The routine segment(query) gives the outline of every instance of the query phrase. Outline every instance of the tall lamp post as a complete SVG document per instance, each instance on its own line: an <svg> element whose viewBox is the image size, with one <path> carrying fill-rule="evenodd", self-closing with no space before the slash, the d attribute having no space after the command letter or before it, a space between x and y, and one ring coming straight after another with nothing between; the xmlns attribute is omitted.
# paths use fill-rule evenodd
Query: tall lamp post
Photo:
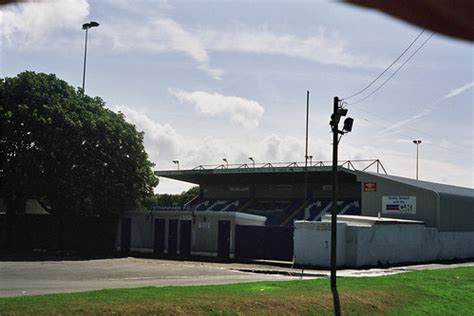
<svg viewBox="0 0 474 316"><path fill-rule="evenodd" d="M180 160L173 160L173 163L177 165L177 170L180 170L179 161Z"/></svg>
<svg viewBox="0 0 474 316"><path fill-rule="evenodd" d="M419 144L423 143L422 142L421 140L417 139L418 140L413 140L413 143L416 144L417 151L416 154L416 178L418 181L419 175L419 166Z"/></svg>
<svg viewBox="0 0 474 316"><path fill-rule="evenodd" d="M228 162L226 158L223 158L223 160L226 164L226 169L228 169Z"/></svg>
<svg viewBox="0 0 474 316"><path fill-rule="evenodd" d="M100 26L99 25L99 23L92 21L91 22L83 24L82 27L82 29L86 31L85 34L85 43L84 56L83 69L82 88L82 93L85 94L85 82L86 66L87 52L88 34L88 30L91 28Z"/></svg>
<svg viewBox="0 0 474 316"><path fill-rule="evenodd" d="M255 161L253 157L248 157L249 160L252 161L253 168L255 168Z"/></svg>

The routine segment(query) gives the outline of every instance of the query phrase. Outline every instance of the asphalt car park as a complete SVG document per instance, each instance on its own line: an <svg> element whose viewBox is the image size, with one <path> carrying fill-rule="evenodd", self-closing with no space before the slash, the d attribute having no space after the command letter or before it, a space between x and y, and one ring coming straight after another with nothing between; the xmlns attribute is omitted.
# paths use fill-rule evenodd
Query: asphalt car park
<svg viewBox="0 0 474 316"><path fill-rule="evenodd" d="M329 270L292 268L291 265L270 262L244 263L228 263L168 260L129 257L127 258L88 259L77 259L61 258L38 260L11 260L5 259L0 262L0 297L75 292L113 288L132 288L150 286L173 286L196 285L223 284L262 281L279 281L325 277L329 275ZM375 276L406 272L415 270L474 265L474 263L460 263L458 264L436 264L374 269L344 270L337 271L339 276Z"/></svg>

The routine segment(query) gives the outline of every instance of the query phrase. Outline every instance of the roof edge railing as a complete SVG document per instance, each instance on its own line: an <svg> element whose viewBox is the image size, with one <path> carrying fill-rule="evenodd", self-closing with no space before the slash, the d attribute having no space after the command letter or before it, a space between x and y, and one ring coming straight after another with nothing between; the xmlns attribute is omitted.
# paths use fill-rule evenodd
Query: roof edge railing
<svg viewBox="0 0 474 316"><path fill-rule="evenodd" d="M276 162L256 163L250 164L246 163L236 164L203 165L198 165L191 170L233 169L250 169L265 168L284 167L288 168L297 167L304 167L306 162L298 162L294 161L292 162ZM350 170L355 170L366 171L372 168L375 168L376 173L381 173L388 174L385 168L379 159L354 159L352 160L339 160L337 165ZM332 166L332 161L324 161L322 160L313 162L311 159L307 167L327 167Z"/></svg>

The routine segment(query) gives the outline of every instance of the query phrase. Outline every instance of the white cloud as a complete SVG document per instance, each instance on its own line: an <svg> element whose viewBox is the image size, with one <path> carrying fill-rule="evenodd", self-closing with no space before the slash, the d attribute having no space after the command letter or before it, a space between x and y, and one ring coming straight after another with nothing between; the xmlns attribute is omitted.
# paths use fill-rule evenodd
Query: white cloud
<svg viewBox="0 0 474 316"><path fill-rule="evenodd" d="M247 129L253 129L258 127L260 119L264 113L264 109L258 102L235 96L226 96L216 93L210 93L202 91L187 92L179 90L174 90L170 89L169 92L174 96L182 103L186 103L194 105L196 110L200 113L213 116L218 116L229 115L232 121L237 123Z"/></svg>
<svg viewBox="0 0 474 316"><path fill-rule="evenodd" d="M72 43L79 44L79 36L74 38L64 35L54 37L61 32L73 30L80 32L81 25L86 22L89 15L89 4L87 0L63 0L42 2L30 1L7 7L3 12L3 34L7 46L17 49L21 48L36 49L59 49L69 47ZM129 22L121 20L105 21L100 25L100 32L94 32L94 37L99 39L94 42L103 46L125 51L142 51L150 53L160 53L170 51L180 52L189 56L198 63L198 68L218 80L222 78L223 70L210 67L208 53L197 37L170 18L163 18L155 15L140 21ZM124 6L119 3L119 8Z"/></svg>
<svg viewBox="0 0 474 316"><path fill-rule="evenodd" d="M233 51L246 53L263 54L280 55L308 60L324 64L344 66L352 67L374 65L374 61L369 62L368 57L357 56L349 51L343 41L335 37L330 38L321 30L317 35L308 37L299 37L287 34L276 34L269 31L248 30L244 28L233 32L225 31L216 31L208 30L197 33L207 49L219 51Z"/></svg>
<svg viewBox="0 0 474 316"><path fill-rule="evenodd" d="M458 88L456 88L452 90L442 98L447 99L456 96L465 92L472 88L474 88L474 80L473 82L467 83L464 85Z"/></svg>
<svg viewBox="0 0 474 316"><path fill-rule="evenodd" d="M67 30L75 29L79 29L89 14L89 3L85 0L63 0L61 1L49 1L45 2L41 1L30 1L9 6L3 9L3 19L2 23L3 31L3 35L5 39L5 44L10 47L21 48L34 48L39 45L53 44L50 40L54 34Z"/></svg>
<svg viewBox="0 0 474 316"><path fill-rule="evenodd" d="M175 130L168 124L160 124L152 120L145 115L134 110L124 105L118 105L111 108L114 112L120 112L124 114L127 121L137 126L137 129L145 132L144 143L148 154L151 160L157 164L166 161L170 162L177 157L179 150L183 141L181 136L177 134Z"/></svg>
<svg viewBox="0 0 474 316"><path fill-rule="evenodd" d="M466 177L466 170L470 170L464 166L454 162L448 162L435 160L435 156L425 158L422 152L419 159L419 174L420 180L442 183L473 188L474 186L474 179L472 177ZM399 152L390 151L390 152L384 153L384 164L390 174L404 177L413 178L415 177L416 169L416 160L414 156L404 155Z"/></svg>
<svg viewBox="0 0 474 316"><path fill-rule="evenodd" d="M261 150L259 154L260 159L269 162L300 162L304 160L304 141L291 136L280 137L280 136L273 134L264 139L261 143L259 147Z"/></svg>
<svg viewBox="0 0 474 316"><path fill-rule="evenodd" d="M229 142L228 139L210 136L201 139L180 135L171 125L157 123L145 115L126 106L113 106L113 111L119 111L125 114L127 121L136 125L138 129L145 132L145 147L151 158L157 165L156 170L167 170L175 168L171 160L179 159L181 169L191 169L199 165L217 165L222 163L222 157L226 157L231 164L250 163L247 157L252 156L257 163L278 162L304 162L304 140L293 136L274 134L248 140L242 140ZM380 159L390 174L413 178L415 173L415 156L400 150L373 145L375 146L351 144L347 139L340 148L340 160L349 159ZM420 155L420 176L422 180L454 184L469 187L474 187L473 177L466 177L466 170L472 170L470 166L436 160L426 147L426 153ZM313 163L323 160L329 162L331 158L331 146L329 140L310 140L309 147L309 154L313 156ZM181 192L191 185L180 182L167 181L163 179L156 191L163 192ZM362 169L367 166L369 162L353 163L357 168ZM375 166L372 171L376 170Z"/></svg>
<svg viewBox="0 0 474 316"><path fill-rule="evenodd" d="M221 79L224 70L211 67L209 51L226 51L259 54L279 55L307 60L323 64L352 67L374 65L374 61L362 56L357 56L349 51L345 43L335 36L328 36L323 30L314 36L300 37L289 34L279 34L266 30L256 30L241 26L233 31L206 29L195 31L185 27L163 14L161 6L159 11L147 12L135 12L141 19L104 20L100 27L100 32L93 32L96 39L93 44L121 51L139 51L147 53L180 52L190 57L198 63L197 68L207 73L216 80ZM4 11L3 24L5 40L8 47L23 48L57 49L70 47L72 43L79 45L81 36L67 36L60 32L71 30L78 31L89 15L89 4L87 0L62 0L64 1L29 2L7 7ZM128 5L118 1L115 7L124 11Z"/></svg>
<svg viewBox="0 0 474 316"><path fill-rule="evenodd" d="M223 72L222 70L210 67L208 53L198 38L175 21L169 18L163 18L155 17L146 22L146 20L139 23L124 22L116 23L114 22L103 25L103 30L97 35L101 38L103 43L110 43L112 48L119 51L140 51L148 53L160 53L170 51L180 52L189 56L199 64L197 68L206 72L216 79L220 79Z"/></svg>

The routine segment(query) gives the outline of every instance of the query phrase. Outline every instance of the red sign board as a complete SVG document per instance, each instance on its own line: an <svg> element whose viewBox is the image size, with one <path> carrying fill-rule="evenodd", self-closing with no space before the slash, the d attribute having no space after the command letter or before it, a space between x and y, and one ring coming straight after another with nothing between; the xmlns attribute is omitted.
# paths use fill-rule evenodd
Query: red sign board
<svg viewBox="0 0 474 316"><path fill-rule="evenodd" d="M364 192L375 192L377 191L377 187L376 182L364 182Z"/></svg>

